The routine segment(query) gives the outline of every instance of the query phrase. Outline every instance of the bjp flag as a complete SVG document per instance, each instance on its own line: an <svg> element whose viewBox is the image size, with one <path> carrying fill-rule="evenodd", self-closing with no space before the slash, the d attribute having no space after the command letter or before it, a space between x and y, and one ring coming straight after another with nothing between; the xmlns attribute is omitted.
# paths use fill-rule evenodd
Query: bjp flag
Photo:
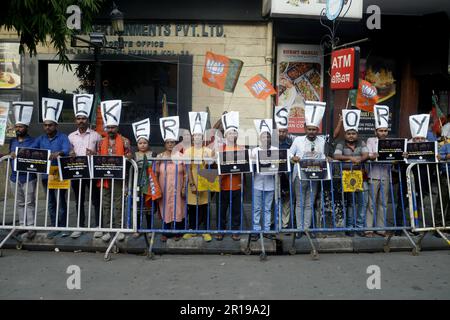
<svg viewBox="0 0 450 320"><path fill-rule="evenodd" d="M275 90L271 84L265 77L260 74L257 74L246 82L245 84L246 86L255 98L264 100L271 95L276 94Z"/></svg>
<svg viewBox="0 0 450 320"><path fill-rule="evenodd" d="M361 110L371 112L373 112L373 106L377 103L379 99L376 87L369 82L365 80L359 79L359 85L358 90L356 98L356 107Z"/></svg>
<svg viewBox="0 0 450 320"><path fill-rule="evenodd" d="M243 64L242 60L232 59L225 56L215 54L211 52L207 52L205 58L205 62L202 80L204 84L225 91L229 92L233 92L237 83Z"/></svg>

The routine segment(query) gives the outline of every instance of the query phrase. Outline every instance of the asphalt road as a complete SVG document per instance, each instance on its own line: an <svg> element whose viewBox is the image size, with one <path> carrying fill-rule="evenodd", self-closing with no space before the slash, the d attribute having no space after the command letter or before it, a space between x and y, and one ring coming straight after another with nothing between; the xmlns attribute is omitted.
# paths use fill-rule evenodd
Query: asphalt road
<svg viewBox="0 0 450 320"><path fill-rule="evenodd" d="M260 262L258 256L230 255L170 255L156 256L155 260L151 261L142 256L127 254L113 255L111 262L104 262L102 253L86 253L39 252L4 250L0 263L0 299L185 299L280 299L284 300L295 299L450 299L450 251L433 251L423 252L418 256L413 256L408 252L365 254L321 254L319 261L312 261L309 255L281 256L269 256L267 261ZM370 284L377 286L376 276L377 266L368 275L367 268L374 265L378 266L380 273L379 283L380 289L368 289L367 284L368 278L372 276ZM67 270L72 264L80 268L79 289L68 290L67 281L73 287L77 287L77 272L68 274Z"/></svg>

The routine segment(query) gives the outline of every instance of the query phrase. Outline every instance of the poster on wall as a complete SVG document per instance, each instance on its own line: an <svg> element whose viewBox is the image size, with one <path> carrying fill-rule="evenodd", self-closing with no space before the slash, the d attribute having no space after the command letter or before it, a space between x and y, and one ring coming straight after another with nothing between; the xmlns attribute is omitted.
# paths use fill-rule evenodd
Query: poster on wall
<svg viewBox="0 0 450 320"><path fill-rule="evenodd" d="M0 89L21 89L21 57L19 53L19 42L10 42L0 41Z"/></svg>
<svg viewBox="0 0 450 320"><path fill-rule="evenodd" d="M8 118L10 106L9 102L1 101L0 102L0 146L4 146L6 134L8 122Z"/></svg>
<svg viewBox="0 0 450 320"><path fill-rule="evenodd" d="M398 113L397 106L398 105L397 92L398 81L396 77L397 70L395 61L385 57L371 56L367 59L360 59L360 80L365 80L370 87L363 88L368 92L360 92L358 95L358 90L351 90L349 94L351 105L361 110L361 115L359 127L359 133L364 136L373 135L375 128L374 124L373 103L367 103L373 99L368 93L375 89L376 99L376 104L388 106L390 111L389 118L389 128L390 134L395 134L398 130L397 126L392 127L395 123L395 118Z"/></svg>
<svg viewBox="0 0 450 320"><path fill-rule="evenodd" d="M319 45L283 44L279 44L277 49L278 53L277 70L277 106L286 106L290 108L289 121L288 128L290 133L304 133L304 105L306 100L317 101L323 101L323 54Z"/></svg>

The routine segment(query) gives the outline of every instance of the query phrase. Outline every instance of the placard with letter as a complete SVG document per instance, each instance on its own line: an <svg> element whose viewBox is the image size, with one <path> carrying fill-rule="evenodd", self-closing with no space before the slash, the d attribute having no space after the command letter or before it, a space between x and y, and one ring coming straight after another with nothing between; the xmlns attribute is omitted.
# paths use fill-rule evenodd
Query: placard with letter
<svg viewBox="0 0 450 320"><path fill-rule="evenodd" d="M436 157L437 153L437 142L421 142L413 143L407 142L407 149L408 157L406 160L407 163L420 162L435 162L437 161Z"/></svg>
<svg viewBox="0 0 450 320"><path fill-rule="evenodd" d="M248 150L237 150L235 151L229 151L219 152L217 156L218 158L218 169L219 175L230 174L252 172L249 159L250 158Z"/></svg>
<svg viewBox="0 0 450 320"><path fill-rule="evenodd" d="M378 154L377 161L403 161L403 154L406 150L406 139L386 139L380 140L379 138L378 143L378 148L377 152Z"/></svg>
<svg viewBox="0 0 450 320"><path fill-rule="evenodd" d="M44 149L26 148L20 147L16 147L16 157L14 160L14 166L17 171L27 172L41 174L49 174L50 168L50 163L49 159L50 155L50 150Z"/></svg>
<svg viewBox="0 0 450 320"><path fill-rule="evenodd" d="M58 161L59 173L60 178L64 180L81 179L91 179L91 170L89 158L88 156L76 156L72 157L58 157Z"/></svg>
<svg viewBox="0 0 450 320"><path fill-rule="evenodd" d="M121 156L99 156L95 155L91 156L92 174L94 179L125 179L125 157Z"/></svg>
<svg viewBox="0 0 450 320"><path fill-rule="evenodd" d="M327 180L331 179L330 175L329 162L325 159L301 159L298 164L299 168L298 173L299 171L299 178L302 180Z"/></svg>
<svg viewBox="0 0 450 320"><path fill-rule="evenodd" d="M288 150L259 150L256 155L256 173L272 173L289 172L291 171L289 158L288 157Z"/></svg>

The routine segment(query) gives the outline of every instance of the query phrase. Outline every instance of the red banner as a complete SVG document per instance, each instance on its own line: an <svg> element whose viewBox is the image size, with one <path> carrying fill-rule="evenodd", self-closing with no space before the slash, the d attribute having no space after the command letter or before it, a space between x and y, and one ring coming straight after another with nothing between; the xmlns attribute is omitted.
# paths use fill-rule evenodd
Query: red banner
<svg viewBox="0 0 450 320"><path fill-rule="evenodd" d="M338 50L332 52L331 61L331 90L353 89L358 86L359 64L359 48L357 47L355 48L351 48Z"/></svg>

